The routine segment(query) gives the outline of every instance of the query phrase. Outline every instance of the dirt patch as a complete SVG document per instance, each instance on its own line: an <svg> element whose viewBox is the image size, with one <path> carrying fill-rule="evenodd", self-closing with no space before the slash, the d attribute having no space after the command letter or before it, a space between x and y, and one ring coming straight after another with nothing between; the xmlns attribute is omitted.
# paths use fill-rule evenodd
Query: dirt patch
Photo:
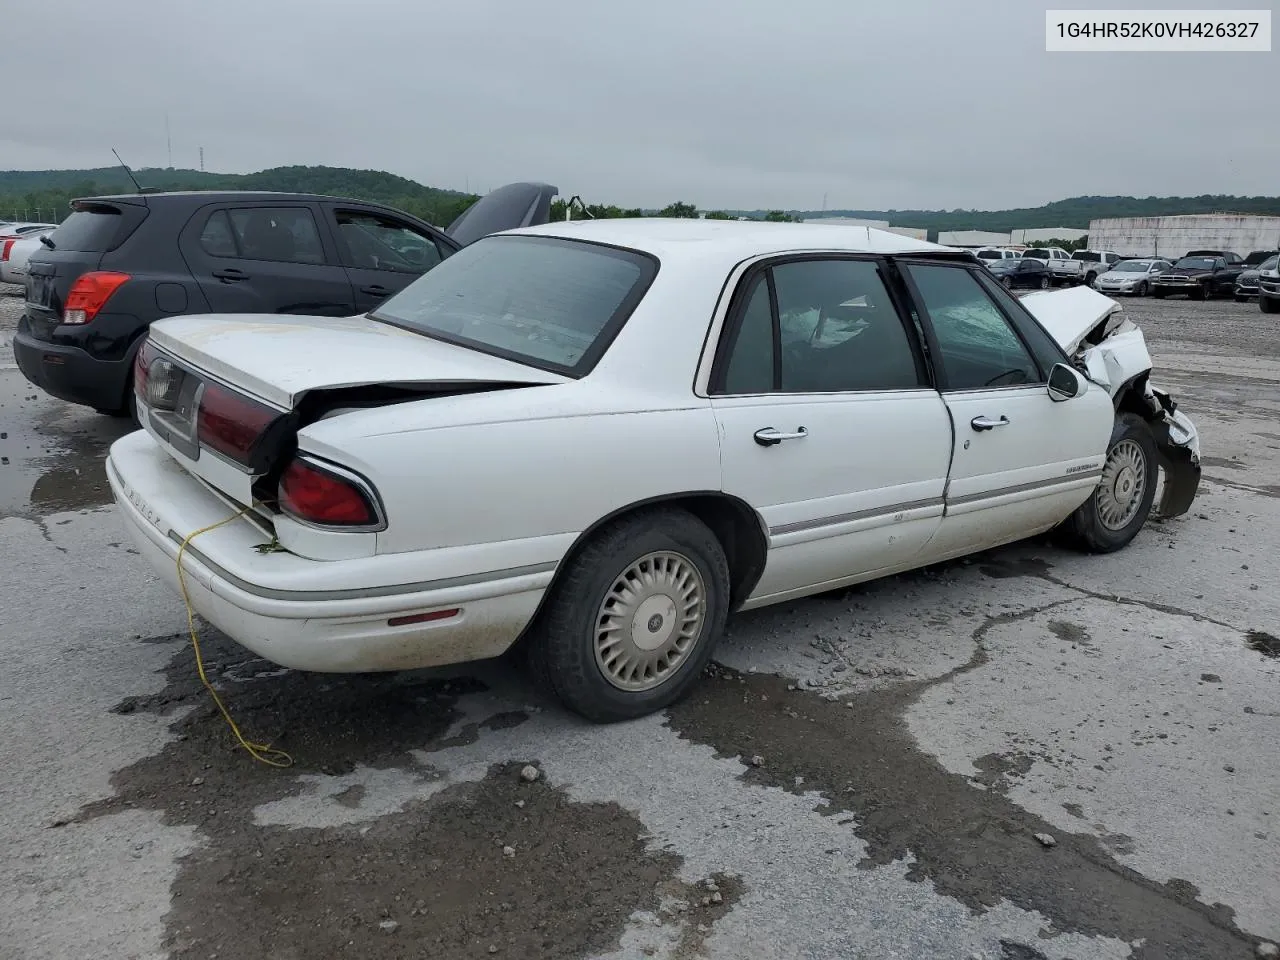
<svg viewBox="0 0 1280 960"><path fill-rule="evenodd" d="M1103 843L1092 835L1069 834L1020 808L996 790L983 789L967 777L951 773L918 748L901 719L904 708L937 680L904 682L841 702L830 702L778 678L713 668L696 695L670 711L668 724L688 740L712 746L720 755L744 758L743 779L795 792L816 791L828 801L816 809L827 815L853 814L850 827L867 845L864 865L870 868L912 858L908 876L979 911L1006 900L1049 917L1055 930L1144 942L1133 956L1153 960L1244 960L1252 955L1255 941L1236 927L1230 907L1198 903L1192 886L1178 880L1161 886L1117 862ZM979 645L974 658L951 675L973 669L985 662L981 639L991 627L1041 614L1070 600L991 618L974 632ZM1052 834L1057 844L1046 849L1034 835ZM1001 778L1009 765L1003 760L990 765Z"/></svg>
<svg viewBox="0 0 1280 960"><path fill-rule="evenodd" d="M1089 645L1091 637L1087 630L1080 624L1069 621L1059 620L1051 620L1048 625L1049 631L1056 637L1064 642L1082 645Z"/></svg>
<svg viewBox="0 0 1280 960"><path fill-rule="evenodd" d="M1246 635L1246 644L1250 649L1272 658L1280 658L1280 638L1265 632L1251 629Z"/></svg>
<svg viewBox="0 0 1280 960"><path fill-rule="evenodd" d="M733 878L712 878L716 891L677 880L680 856L646 848L647 829L635 816L613 803L577 803L542 779L529 784L518 775L528 757L493 766L481 782L454 784L389 814L338 826L255 825L254 808L301 793L299 774L342 775L361 767L396 768L427 783L440 775L410 753L470 741L482 727L508 727L526 721L524 712L505 712L444 739L458 718L457 697L483 688L476 682L421 675L333 676L269 669L210 628L202 632L208 670L246 734L292 753L297 765L288 771L258 765L236 747L194 675L190 652L179 637L162 692L125 700L117 711L165 714L190 706L170 727L177 736L162 751L114 774L115 797L83 808L79 821L130 808L161 810L165 824L197 826L205 842L179 862L165 944L173 958L244 957L319 960L348 955L365 958L580 957L615 947L634 910L659 911L664 897L682 894L689 914L678 918L687 958L696 956L706 932L739 895ZM365 787L353 783L331 794L336 807L356 812L367 799Z"/></svg>
<svg viewBox="0 0 1280 960"><path fill-rule="evenodd" d="M1014 778L1020 778L1030 771L1034 763L1033 757L1020 753L1011 754L989 754L974 760L974 766L979 772L974 778L975 782L1001 793L1007 792Z"/></svg>

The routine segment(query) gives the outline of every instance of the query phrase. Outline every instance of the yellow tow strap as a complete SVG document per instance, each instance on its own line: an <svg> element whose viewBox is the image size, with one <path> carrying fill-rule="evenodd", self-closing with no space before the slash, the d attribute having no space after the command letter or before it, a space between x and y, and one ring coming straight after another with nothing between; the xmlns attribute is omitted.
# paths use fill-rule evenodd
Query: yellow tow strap
<svg viewBox="0 0 1280 960"><path fill-rule="evenodd" d="M265 744L247 740L207 677L195 624L195 616L186 585L182 563L183 555L189 545L196 537L232 522L243 516L250 508L246 507L230 517L192 532L182 542L177 555L178 580L186 609L189 633L200 680L211 696L237 741L256 761L275 767L291 767L294 761L288 753Z"/></svg>

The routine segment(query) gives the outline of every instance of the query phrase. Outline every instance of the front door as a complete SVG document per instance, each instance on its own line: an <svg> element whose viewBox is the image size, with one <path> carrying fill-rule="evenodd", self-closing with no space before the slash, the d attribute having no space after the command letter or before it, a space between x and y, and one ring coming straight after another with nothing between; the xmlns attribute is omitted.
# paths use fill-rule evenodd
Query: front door
<svg viewBox="0 0 1280 960"><path fill-rule="evenodd" d="M211 312L349 316L356 312L352 288L344 268L338 262L331 242L321 230L312 204L273 201L269 204L236 203L218 204L201 209L183 231L179 242L183 255L208 302Z"/></svg>
<svg viewBox="0 0 1280 960"><path fill-rule="evenodd" d="M938 373L942 394L955 428L955 448L945 495L945 516L927 551L932 561L971 552L1039 533L1064 519L1091 494L1099 479L1114 421L1113 401L1104 389L1091 383L1081 396L1057 403L1047 393L1047 378L1052 365L1067 359L1040 326L1000 287L959 264L915 262L904 266L909 286L940 363Z"/></svg>
<svg viewBox="0 0 1280 960"><path fill-rule="evenodd" d="M766 569L747 606L827 589L873 576L876 572L909 566L939 526L951 446L951 427L945 405L928 380L919 346L883 281L884 264L874 258L808 256L758 265L744 276L729 312L708 388L719 426L724 490L752 505L768 525L769 548Z"/></svg>

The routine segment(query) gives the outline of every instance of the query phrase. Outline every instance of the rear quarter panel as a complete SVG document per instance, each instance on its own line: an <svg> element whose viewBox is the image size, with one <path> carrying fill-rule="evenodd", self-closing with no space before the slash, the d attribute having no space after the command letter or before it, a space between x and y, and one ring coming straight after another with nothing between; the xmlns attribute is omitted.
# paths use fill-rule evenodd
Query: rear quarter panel
<svg viewBox="0 0 1280 960"><path fill-rule="evenodd" d="M567 535L577 535L602 518L637 502L686 492L720 490L721 474L717 428L709 403L692 395L676 404L641 391L605 391L580 382L433 399L346 414L310 426L300 433L299 447L361 472L379 492L388 518L387 530L377 535L379 554L542 538L567 547Z"/></svg>

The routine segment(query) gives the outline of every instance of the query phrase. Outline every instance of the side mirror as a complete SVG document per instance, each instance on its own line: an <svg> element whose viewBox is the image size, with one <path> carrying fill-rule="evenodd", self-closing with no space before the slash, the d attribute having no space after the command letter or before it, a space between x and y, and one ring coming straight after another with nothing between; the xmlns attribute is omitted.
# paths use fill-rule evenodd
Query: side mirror
<svg viewBox="0 0 1280 960"><path fill-rule="evenodd" d="M1084 392L1085 386L1083 378L1079 371L1066 364L1058 363L1051 370L1048 381L1047 390L1052 401L1061 402L1069 400Z"/></svg>

